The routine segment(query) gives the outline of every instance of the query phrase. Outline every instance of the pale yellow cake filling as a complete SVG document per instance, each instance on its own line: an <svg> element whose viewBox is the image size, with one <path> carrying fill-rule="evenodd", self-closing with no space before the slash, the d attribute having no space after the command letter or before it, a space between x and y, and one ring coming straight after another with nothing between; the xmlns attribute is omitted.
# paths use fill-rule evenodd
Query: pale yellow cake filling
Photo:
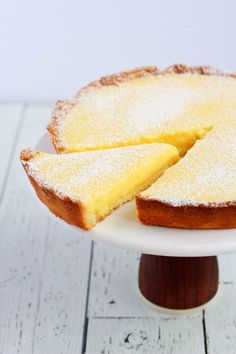
<svg viewBox="0 0 236 354"><path fill-rule="evenodd" d="M111 149L86 152L56 155L43 153L37 153L33 159L23 162L27 167L28 174L36 180L39 185L49 188L56 194L63 198L68 197L75 202L79 201L83 207L85 213L84 217L88 227L90 228L123 203L134 198L136 194L151 185L163 172L167 168L179 160L179 155L177 149L173 146L165 144L145 144L141 145Z"/></svg>
<svg viewBox="0 0 236 354"><path fill-rule="evenodd" d="M123 83L118 86L109 86L97 89L91 89L80 96L78 103L61 123L58 129L58 133L61 138L65 152L99 149L104 149L109 147L138 144L149 142L170 142L184 152L189 148L189 141L194 141L205 134L213 125L222 123L225 119L225 112L232 109L236 110L236 80L231 78L213 77L198 75L186 75L168 75L137 79Z"/></svg>

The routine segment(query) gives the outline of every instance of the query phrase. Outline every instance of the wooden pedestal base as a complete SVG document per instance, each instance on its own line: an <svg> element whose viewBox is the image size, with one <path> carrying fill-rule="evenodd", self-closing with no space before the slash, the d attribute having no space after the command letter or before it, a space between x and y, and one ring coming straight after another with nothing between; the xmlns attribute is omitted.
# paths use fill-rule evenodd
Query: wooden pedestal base
<svg viewBox="0 0 236 354"><path fill-rule="evenodd" d="M163 308L177 310L183 310L192 309L203 305L213 298L217 291L218 285L218 265L216 256L206 257L175 257L157 256L142 254L140 263L139 276L139 287L142 294L148 301Z"/></svg>

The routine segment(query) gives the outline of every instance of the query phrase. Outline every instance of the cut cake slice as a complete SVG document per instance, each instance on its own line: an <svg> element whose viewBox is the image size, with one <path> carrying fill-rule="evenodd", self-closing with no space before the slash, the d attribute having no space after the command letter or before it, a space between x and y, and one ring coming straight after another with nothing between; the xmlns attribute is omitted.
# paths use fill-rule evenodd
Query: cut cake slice
<svg viewBox="0 0 236 354"><path fill-rule="evenodd" d="M163 172L167 168L179 160L179 155L178 150L173 146L166 144L144 144L117 148L77 153L61 154L60 155L37 152L31 148L22 151L21 156L21 160L25 170L39 198L49 209L53 213L61 218L68 223L75 225L87 230L92 228L123 203L133 199L135 195L151 185Z"/></svg>

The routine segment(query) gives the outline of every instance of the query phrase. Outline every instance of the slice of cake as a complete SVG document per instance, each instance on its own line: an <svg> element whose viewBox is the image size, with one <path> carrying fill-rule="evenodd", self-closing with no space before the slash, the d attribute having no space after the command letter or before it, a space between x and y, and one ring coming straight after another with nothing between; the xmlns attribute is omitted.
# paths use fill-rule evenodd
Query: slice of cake
<svg viewBox="0 0 236 354"><path fill-rule="evenodd" d="M69 223L88 230L94 227L96 223L102 220L121 204L134 198L136 194L148 187L162 174L164 170L179 160L179 155L177 149L173 146L165 144L144 144L142 145L131 146L112 149L75 153L55 155L41 152L37 152L30 148L21 152L21 160L25 170L40 200L57 216Z"/></svg>

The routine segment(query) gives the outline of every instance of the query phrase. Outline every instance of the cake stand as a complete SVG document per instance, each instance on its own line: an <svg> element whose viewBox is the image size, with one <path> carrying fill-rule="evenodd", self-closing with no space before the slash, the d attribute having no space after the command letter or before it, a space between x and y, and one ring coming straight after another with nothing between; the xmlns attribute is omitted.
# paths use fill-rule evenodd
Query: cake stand
<svg viewBox="0 0 236 354"><path fill-rule="evenodd" d="M168 312L183 313L198 310L205 307L216 294L218 289L218 264L216 255L227 253L231 253L236 251L236 229L220 230L189 230L150 226L145 226L138 221L136 215L135 202L130 202L121 207L90 231L84 231L78 228L78 235L90 238L96 241L103 241L119 247L137 250L142 252L139 269L139 287L142 297L145 301L153 306ZM55 152L50 142L49 134L45 133L41 138L36 147L37 150L51 153Z"/></svg>

